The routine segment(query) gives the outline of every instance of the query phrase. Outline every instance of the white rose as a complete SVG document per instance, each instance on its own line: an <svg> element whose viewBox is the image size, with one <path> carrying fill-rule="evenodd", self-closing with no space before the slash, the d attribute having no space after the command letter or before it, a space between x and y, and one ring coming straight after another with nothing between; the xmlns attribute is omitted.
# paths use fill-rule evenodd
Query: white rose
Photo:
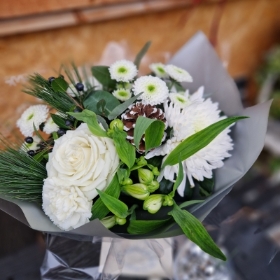
<svg viewBox="0 0 280 280"><path fill-rule="evenodd" d="M85 224L89 222L91 215L92 200L89 200L77 186L70 185L66 186L65 185L61 185L59 179L52 179L48 178L44 180L43 191L43 209L47 216L48 215L55 225L64 230L70 230L76 228Z"/></svg>
<svg viewBox="0 0 280 280"><path fill-rule="evenodd" d="M102 190L106 188L112 179L117 169L119 162L119 158L112 140L106 137L98 137L92 134L88 129L87 124L83 123L75 130L70 130L64 135L55 141L53 152L49 154L49 159L46 167L49 178L59 178L63 184L78 186L83 192L88 199L92 199L98 194L96 189Z"/></svg>

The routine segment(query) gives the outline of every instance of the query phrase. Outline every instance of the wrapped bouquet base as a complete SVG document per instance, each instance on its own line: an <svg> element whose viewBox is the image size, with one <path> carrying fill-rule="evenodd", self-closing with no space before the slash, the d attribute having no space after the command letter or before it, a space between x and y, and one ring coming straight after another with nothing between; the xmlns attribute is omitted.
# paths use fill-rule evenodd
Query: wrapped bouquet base
<svg viewBox="0 0 280 280"><path fill-rule="evenodd" d="M36 88L28 93L43 97L62 111L65 106L74 100L74 104L83 100L84 112L63 111L74 119L75 125L71 122L61 124L61 116L52 116L53 121L64 126L76 126L60 138L55 132L52 140L55 144L49 155L47 166L48 176L43 186L51 191L51 196L43 197L43 208L49 217L45 215L41 205L35 202L27 202L10 198L2 192L0 204L1 209L35 230L81 240L90 240L94 237L103 237L137 239L164 238L185 234L189 229L183 225L193 219L191 215L202 221L230 190L233 185L248 171L262 150L267 127L267 121L270 102L268 102L244 109L236 86L225 70L207 39L202 33L198 33L176 53L167 66L163 68L158 64L156 69L151 66L154 75L135 79L137 68L126 61L117 62L110 67L93 67L92 72L99 81L107 86L108 91L87 88L80 82L69 87L62 77L45 80L39 76L33 78ZM123 183L122 190L127 194L138 192L136 196L141 193L144 204L144 209L132 207L127 213L122 202L116 204L116 199L98 189L102 182L103 190L113 177L103 179L102 174L98 178L101 182L95 190L89 189L89 184L82 179L77 182L74 175L72 191L80 194L81 199L90 204L98 192L102 202L115 215L102 222L97 218L78 227L65 232L69 225L61 222L61 217L54 212L56 202L52 202L55 197L56 185L64 184L62 175L56 170L61 170L60 146L81 145L80 142L71 143L74 133L85 136L87 141L91 141L90 132L99 137L97 144L111 149L111 142L115 145L120 162L115 162L115 154L109 151L110 159L105 157L102 170L117 170L119 182L132 179L124 172L138 169L134 163L136 159L127 155L135 153L134 144L137 149L137 160L160 155L166 155L159 166L162 170L158 180L171 174L163 169L168 165L177 166L177 170L165 168L177 176L169 178L174 186L169 195L158 193L152 195L160 198L159 206L171 206L158 208L154 199L150 204L148 196L159 187L154 181L148 191L141 181L137 184ZM232 127L230 135L234 144L229 144L229 154L216 161L221 168L213 170L215 183L211 191L201 203L191 203L181 204L188 212L182 210L177 206L170 208L176 201L175 190L180 190L182 182L190 181L191 186L195 185L188 165L183 165L187 151L186 140L180 139L181 143L172 151L164 153L164 147L170 148L181 135L180 125L184 126L184 121L176 123L167 129L178 112L182 113L185 109L177 106L185 105L190 97L187 91L184 96L177 91L187 88L191 93L196 92L196 97L202 101L194 100L194 105L209 98L218 105L222 113L220 119L221 123L225 119L222 114L228 116L230 121L227 126L241 118L234 119L230 116L247 116ZM126 228L118 227L109 230L103 225L112 221L120 225L126 222L125 218L131 215L130 222L137 217L141 220L148 220L151 227L150 231L141 230L127 232ZM53 101L49 92L54 92L65 101L62 105ZM143 171L155 177L159 175L148 159L149 171ZM195 130L212 133L217 127L216 123L212 128L195 128ZM133 80L134 97L131 97L130 87L126 85L128 80ZM79 212L85 211L84 220L88 221L90 213L86 213L83 204ZM71 152L66 164L75 160L76 155ZM113 120L106 132L104 119ZM159 142L153 139L152 134L162 136ZM202 97L200 86L203 86L206 96ZM155 214L151 220L145 210ZM136 59L136 65L143 55L141 52ZM200 237L203 244L205 234L206 230ZM195 222L195 227L190 232L201 226ZM162 72L168 73L170 77L162 76ZM149 127L155 122L154 131ZM207 178L213 173L208 169ZM143 148L150 152L143 154ZM87 93L83 96L79 93L83 91ZM207 159L204 164L208 164L211 159ZM223 258L218 251L216 256ZM33 156L33 152L29 151L28 155ZM97 118L95 112L101 112ZM176 222L171 222L171 215ZM197 151L203 148L206 144L197 149ZM224 164L219 163L225 158ZM60 229L55 225L60 223ZM28 117L33 118L32 112ZM87 165L80 173L85 171ZM173 88L178 92L172 92ZM150 189L156 185L156 189ZM167 223L161 221L167 219ZM140 99L142 104L137 103ZM185 215L189 215L187 220ZM137 115L138 119L133 118ZM159 226L154 225L158 222Z"/></svg>

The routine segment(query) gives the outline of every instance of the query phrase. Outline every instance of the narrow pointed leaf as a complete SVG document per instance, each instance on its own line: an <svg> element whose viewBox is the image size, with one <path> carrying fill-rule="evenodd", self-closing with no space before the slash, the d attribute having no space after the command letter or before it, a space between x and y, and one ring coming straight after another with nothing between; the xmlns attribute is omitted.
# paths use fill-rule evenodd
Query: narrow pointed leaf
<svg viewBox="0 0 280 280"><path fill-rule="evenodd" d="M173 189L171 193L171 196L174 197L176 191L179 186L183 180L184 175L183 170L182 162L180 160L179 165L179 171L175 182L173 186Z"/></svg>
<svg viewBox="0 0 280 280"><path fill-rule="evenodd" d="M100 197L95 201L95 202L93 205L91 210L92 214L91 220L98 218L99 220L103 219L110 211L105 205L102 201ZM120 194L121 190L120 189L120 185L118 181L117 174L115 174L112 180L107 188L106 187L105 193L113 197L118 198Z"/></svg>
<svg viewBox="0 0 280 280"><path fill-rule="evenodd" d="M80 113L67 112L67 114L68 114L76 118L76 119L84 122L87 123L89 129L94 135L102 137L108 137L106 131L101 128L97 120L97 117L95 113L89 110L85 109Z"/></svg>
<svg viewBox="0 0 280 280"><path fill-rule="evenodd" d="M174 208L169 214L174 218L175 222L179 225L186 236L192 241L199 246L202 250L211 255L222 260L226 260L225 256L215 243L204 227L200 221L191 214L185 210L182 210L178 205L174 204Z"/></svg>
<svg viewBox="0 0 280 280"><path fill-rule="evenodd" d="M170 219L166 219L164 220L130 220L130 222L127 231L131 234L146 234L160 228L170 222Z"/></svg>
<svg viewBox="0 0 280 280"><path fill-rule="evenodd" d="M140 51L137 55L134 61L134 63L137 67L139 70L140 63L142 59L148 50L151 44L151 41L148 41Z"/></svg>
<svg viewBox="0 0 280 280"><path fill-rule="evenodd" d="M118 199L103 192L97 189L97 191L102 201L105 205L112 213L118 217L122 218L126 218L128 214L128 206Z"/></svg>
<svg viewBox="0 0 280 280"><path fill-rule="evenodd" d="M204 202L204 200L192 200L184 202L179 205L180 208L185 208L194 204L196 204Z"/></svg>
<svg viewBox="0 0 280 280"><path fill-rule="evenodd" d="M145 147L146 151L147 151L152 148L159 146L163 137L164 132L164 128L165 126L163 122L155 119L152 119L140 116L137 119L134 130L134 142L137 149L139 148L139 143L144 133L145 135Z"/></svg>
<svg viewBox="0 0 280 280"><path fill-rule="evenodd" d="M162 168L168 165L173 165L177 164L180 160L183 161L197 152L201 149L208 145L215 137L230 125L234 123L239 120L247 118L243 116L239 116L237 117L230 117L219 121L211 125L189 137L179 144L168 156L164 162Z"/></svg>
<svg viewBox="0 0 280 280"><path fill-rule="evenodd" d="M141 93L127 100L116 107L114 108L108 116L108 119L111 120L115 119L115 118L121 114L135 101L136 101L139 96L143 94Z"/></svg>

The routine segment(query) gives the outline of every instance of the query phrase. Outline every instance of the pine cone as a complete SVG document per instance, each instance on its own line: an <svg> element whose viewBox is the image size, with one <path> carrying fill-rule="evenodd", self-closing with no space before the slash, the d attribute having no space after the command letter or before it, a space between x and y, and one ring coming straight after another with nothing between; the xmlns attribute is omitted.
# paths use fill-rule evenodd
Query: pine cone
<svg viewBox="0 0 280 280"><path fill-rule="evenodd" d="M140 116L146 117L152 119L156 119L162 121L166 123L165 115L164 114L163 110L154 106L150 105L145 105L138 101L135 105L131 105L128 109L121 117L124 124L124 129L127 133L127 140L134 145L134 129L137 118ZM141 153L145 152L145 148L144 135L140 140L138 152Z"/></svg>

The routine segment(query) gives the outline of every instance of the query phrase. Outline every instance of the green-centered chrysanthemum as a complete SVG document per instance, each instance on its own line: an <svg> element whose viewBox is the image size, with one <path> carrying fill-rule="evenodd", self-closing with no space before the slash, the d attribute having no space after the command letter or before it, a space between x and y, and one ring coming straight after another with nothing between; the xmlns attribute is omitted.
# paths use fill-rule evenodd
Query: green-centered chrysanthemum
<svg viewBox="0 0 280 280"><path fill-rule="evenodd" d="M134 78L137 74L138 71L136 66L133 62L126 60L119 60L112 64L109 68L111 79L115 80L119 82L128 82L134 79Z"/></svg>
<svg viewBox="0 0 280 280"><path fill-rule="evenodd" d="M112 94L118 99L121 101L125 101L129 99L130 97L131 99L131 95L132 95L130 91L130 90L122 88L115 90Z"/></svg>
<svg viewBox="0 0 280 280"><path fill-rule="evenodd" d="M152 63L154 64L150 64L149 67L151 70L157 77L162 78L167 78L169 77L164 68L165 68L165 65L161 63Z"/></svg>
<svg viewBox="0 0 280 280"><path fill-rule="evenodd" d="M174 65L167 65L166 67L165 65L165 70L168 74L170 77L179 82L192 82L193 80L189 73L185 70Z"/></svg>
<svg viewBox="0 0 280 280"><path fill-rule="evenodd" d="M136 80L133 87L134 95L136 95L142 93L142 95L138 98L142 100L142 104L146 105L150 104L151 105L156 105L164 102L168 97L168 93L169 91L167 86L165 82L159 78L158 77L148 76L142 76Z"/></svg>

